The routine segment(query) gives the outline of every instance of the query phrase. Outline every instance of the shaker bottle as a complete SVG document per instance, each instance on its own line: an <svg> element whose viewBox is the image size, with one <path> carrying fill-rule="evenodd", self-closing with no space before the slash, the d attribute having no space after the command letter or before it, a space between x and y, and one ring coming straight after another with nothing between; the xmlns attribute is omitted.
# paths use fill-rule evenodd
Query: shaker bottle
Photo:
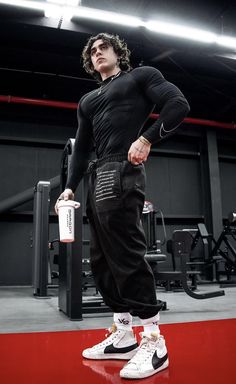
<svg viewBox="0 0 236 384"><path fill-rule="evenodd" d="M58 204L59 227L59 232L60 242L64 242L67 243L72 242L75 240L74 235L74 215L75 209L80 207L80 203L72 200L60 200Z"/></svg>

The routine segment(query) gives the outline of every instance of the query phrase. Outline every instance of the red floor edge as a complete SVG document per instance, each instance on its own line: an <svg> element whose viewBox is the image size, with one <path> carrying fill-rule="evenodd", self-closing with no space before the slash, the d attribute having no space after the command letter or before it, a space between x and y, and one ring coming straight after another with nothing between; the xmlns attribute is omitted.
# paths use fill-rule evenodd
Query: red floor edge
<svg viewBox="0 0 236 384"><path fill-rule="evenodd" d="M83 349L100 341L104 336L104 330L83 330L75 331L15 334L0 334L0 384L72 384L76 383L83 384L129 383L133 382L151 384L234 384L236 380L236 319L208 321L162 325L161 330L165 337L167 343L170 360L169 368L149 378L138 380L128 380L119 378L119 372L125 361L95 361L83 359L80 353ZM138 327L135 332L141 331Z"/></svg>

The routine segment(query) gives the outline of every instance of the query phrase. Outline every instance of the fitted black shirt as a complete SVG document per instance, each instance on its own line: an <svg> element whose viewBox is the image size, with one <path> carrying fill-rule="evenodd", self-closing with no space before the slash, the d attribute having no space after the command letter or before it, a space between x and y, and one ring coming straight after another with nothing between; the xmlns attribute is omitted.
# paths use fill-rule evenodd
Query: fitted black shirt
<svg viewBox="0 0 236 384"><path fill-rule="evenodd" d="M152 67L139 67L127 73L122 72L116 76L112 76L104 81L99 88L83 96L80 101L78 111L78 128L76 136L74 151L71 162L70 175L66 187L75 190L83 175L86 170L90 151L93 146L95 146L96 155L99 158L118 153L127 153L132 143L142 134L149 142L155 143L171 135L177 128L189 111L189 106L187 101L179 89L174 85L168 82L158 70ZM144 132L142 132L143 126L156 105L160 111L160 117Z"/></svg>

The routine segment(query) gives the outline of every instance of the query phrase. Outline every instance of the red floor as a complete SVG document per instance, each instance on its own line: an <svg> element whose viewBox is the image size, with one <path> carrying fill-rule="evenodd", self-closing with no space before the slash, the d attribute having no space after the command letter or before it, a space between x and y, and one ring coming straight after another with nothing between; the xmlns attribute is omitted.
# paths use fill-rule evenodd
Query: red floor
<svg viewBox="0 0 236 384"><path fill-rule="evenodd" d="M124 362L120 361L94 361L82 359L81 354L82 349L101 340L104 334L104 330L98 330L63 332L19 334L0 334L0 384L72 384L76 383L83 384L129 383L133 382L151 384L232 384L236 383L236 319L230 320L222 320L162 325L161 329L166 339L170 357L170 367L166 370L149 378L140 380L128 380L120 379L119 372Z"/></svg>

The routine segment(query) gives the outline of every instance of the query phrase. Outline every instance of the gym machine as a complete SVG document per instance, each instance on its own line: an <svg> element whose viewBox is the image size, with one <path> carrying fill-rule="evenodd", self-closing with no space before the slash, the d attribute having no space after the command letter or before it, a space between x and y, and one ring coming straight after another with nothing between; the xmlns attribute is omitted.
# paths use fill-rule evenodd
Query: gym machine
<svg viewBox="0 0 236 384"><path fill-rule="evenodd" d="M34 196L34 212L33 235L33 283L34 295L38 297L47 297L47 289L49 277L48 274L49 270L48 265L48 252L49 254L48 244L49 213L50 191L50 182L44 181L39 181L35 187Z"/></svg>
<svg viewBox="0 0 236 384"><path fill-rule="evenodd" d="M82 290L81 285L82 265L81 261L82 247L82 214L80 208L75 215L75 241L72 243L60 243L59 246L59 290L58 295L59 305L59 309L67 315L72 320L82 320ZM69 139L64 149L61 161L61 186L60 184L61 191L64 189L69 171L70 161L73 149L74 139ZM81 192L81 185L78 192Z"/></svg>
<svg viewBox="0 0 236 384"><path fill-rule="evenodd" d="M83 254L83 245L86 240L83 240L83 233L82 229L83 225L83 219L82 208L76 210L75 219L75 241L72 243L60 243L59 248L59 309L67 315L72 320L81 320L84 313L106 312L110 312L110 308L105 305L100 295L92 296L83 296L83 270L82 266L83 260L82 256ZM74 139L69 139L63 152L61 166L61 190L63 191L65 187L67 178L69 175L71 158L74 146ZM75 199L78 194L78 201L83 197L83 183L81 183L77 189Z"/></svg>
<svg viewBox="0 0 236 384"><path fill-rule="evenodd" d="M145 257L150 264L150 265L154 267L154 264L161 262L166 261L167 257L162 251L162 247L166 241L166 233L164 220L163 213L159 210L155 210L153 205L150 201L145 201L142 214L142 223L144 230L146 238L147 246L147 251ZM157 213L160 213L161 217L164 236L163 240L157 239L156 228L156 221Z"/></svg>
<svg viewBox="0 0 236 384"><path fill-rule="evenodd" d="M145 201L142 214L142 222L145 233L147 245L147 250L146 257L149 262L153 261L159 262L166 261L166 255L162 253L161 247L166 244L166 232L164 218L163 214L161 210L155 210L153 204L149 201ZM159 212L161 218L163 233L163 240L157 239L156 226L156 219Z"/></svg>
<svg viewBox="0 0 236 384"><path fill-rule="evenodd" d="M77 320L82 320L82 290L81 286L82 264L81 260L82 248L82 214L80 209L75 217L75 242L71 243L59 243L59 298L59 309L65 313L70 319ZM34 205L34 220L33 243L33 277L34 295L37 297L47 297L47 292L48 284L51 279L49 275L49 251L52 245L59 240L48 241L49 228L49 213L50 191L50 182L39 182L35 190ZM73 147L74 139L70 139L67 143L63 153L62 160L61 185L64 188L67 169L69 169L69 162Z"/></svg>
<svg viewBox="0 0 236 384"><path fill-rule="evenodd" d="M236 243L236 212L229 212L228 219L217 241L213 239L214 243L214 246L212 250L210 255L210 259L214 260L220 256L224 262L225 269L225 273L227 277L227 281L220 281L220 276L222 273L217 267L216 272L216 277L217 281L221 283L221 286L236 286L236 281L233 282L231 279L232 275L236 273L236 247L235 249Z"/></svg>
<svg viewBox="0 0 236 384"><path fill-rule="evenodd" d="M58 271L51 271L50 255L50 251L54 249L54 244L59 242L58 238L48 243L49 231L49 216L50 194L53 184L49 181L39 181L34 189L34 204L33 227L32 245L33 255L33 293L36 298L48 298L48 288L58 288L58 285L52 285L52 279L58 278ZM57 257L54 254L54 259Z"/></svg>
<svg viewBox="0 0 236 384"><path fill-rule="evenodd" d="M192 250L193 236L189 230L176 230L173 232L172 243L172 247L174 258L180 258L180 265L179 270L170 271L157 272L155 276L157 280L168 281L180 281L182 289L191 297L195 299L205 299L222 296L226 293L222 290L202 293L196 293L189 287L188 280L188 275L194 272L189 270L189 263L190 255Z"/></svg>
<svg viewBox="0 0 236 384"><path fill-rule="evenodd" d="M152 268L155 278L157 284L165 284L168 291L172 282L179 285L177 287L183 289L190 297L197 299L206 299L224 295L224 291L221 290L212 292L200 293L195 293L193 289L196 289L196 276L201 272L191 269L192 265L197 263L189 261L192 250L193 241L196 230L174 230L172 239L166 241L166 233L163 213L159 210L155 210L152 203L146 201L144 205L142 221L147 240L147 252L145 257ZM171 253L172 257L173 271L165 271L161 272L158 267L160 262L164 262L167 260L167 256L162 252L161 247L167 242L167 250ZM156 217L157 213L160 213L164 237L163 240L157 240L156 233ZM179 269L176 271L176 262L179 258ZM192 281L192 287L189 286L189 277ZM166 302L165 304L163 309L166 309Z"/></svg>
<svg viewBox="0 0 236 384"><path fill-rule="evenodd" d="M192 249L196 247L199 241L201 240L203 246L203 250L204 262L207 266L213 266L215 267L213 279L217 281L222 287L231 286L236 286L236 281L231 280L232 277L236 272L236 213L235 212L230 212L227 220L224 226L222 231L217 240L215 240L212 234L209 234L204 224L202 223L198 224L198 230L195 237L193 242ZM228 280L221 280L221 275L226 275ZM219 268L222 263L224 267L224 271Z"/></svg>
<svg viewBox="0 0 236 384"><path fill-rule="evenodd" d="M59 175L47 181L39 181L35 187L28 188L24 191L19 193L4 200L0 204L0 213L6 212L24 203L34 200L34 204L33 235L32 239L33 261L32 281L33 283L33 292L36 297L44 298L48 296L47 293L48 283L51 277L50 275L48 247L49 212L50 192L53 189L59 186Z"/></svg>
<svg viewBox="0 0 236 384"><path fill-rule="evenodd" d="M58 261L59 273L57 273L58 283L58 299L59 309L63 312L72 320L82 320L83 313L106 312L110 312L110 308L105 305L102 298L96 291L96 295L92 296L83 296L83 275L82 264L85 260L82 256L82 246L89 241L83 239L83 234L82 230L83 218L82 209L77 210L75 216L75 241L72 243L62 243L57 239L49 241L48 237L49 231L49 214L50 192L50 185L58 186L58 176L48 182L39 182L34 193L34 219L33 242L32 246L33 250L33 281L34 295L39 298L48 298L48 288L52 286L50 282L52 278L49 262L49 251L53 249L55 243L59 243L59 250ZM60 189L64 190L67 178L69 173L71 157L73 152L74 139L69 139L64 149L61 162ZM83 194L83 183L82 182L76 192L81 198ZM33 194L33 188L31 193Z"/></svg>
<svg viewBox="0 0 236 384"><path fill-rule="evenodd" d="M166 261L167 257L162 251L162 247L166 241L166 232L163 214L161 210L155 210L153 204L149 201L145 201L142 214L142 223L144 230L146 238L147 246L147 251L145 255L145 258L148 262L151 267L155 277L156 272L159 263ZM156 218L158 213L160 214L162 223L163 232L164 236L162 240L157 239L156 228ZM167 303L162 300L162 310L167 310Z"/></svg>

